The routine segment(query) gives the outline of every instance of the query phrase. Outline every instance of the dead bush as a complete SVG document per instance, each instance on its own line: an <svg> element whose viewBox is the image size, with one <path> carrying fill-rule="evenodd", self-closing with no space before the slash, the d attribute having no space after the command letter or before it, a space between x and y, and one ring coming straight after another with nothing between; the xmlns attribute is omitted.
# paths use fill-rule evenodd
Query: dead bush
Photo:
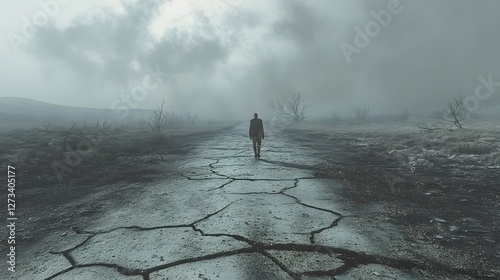
<svg viewBox="0 0 500 280"><path fill-rule="evenodd" d="M410 116L410 112L409 109L404 109L400 111L397 115L397 119L403 122L407 122L408 121Z"/></svg>
<svg viewBox="0 0 500 280"><path fill-rule="evenodd" d="M354 107L356 118L359 121L365 121L369 118L368 117L370 111L370 107L366 105L362 105L364 106L354 106Z"/></svg>
<svg viewBox="0 0 500 280"><path fill-rule="evenodd" d="M293 94L292 98L287 100L284 98L282 102L276 100L276 104L273 100L269 107L274 110L274 111L279 118L287 119L287 120L295 122L299 122L305 120L306 117L305 114L306 109L312 105L305 105L305 99L302 98L301 93L296 93L298 94Z"/></svg>
<svg viewBox="0 0 500 280"><path fill-rule="evenodd" d="M339 122L341 120L342 114L342 113L337 110L332 110L331 115L331 120L334 122Z"/></svg>
<svg viewBox="0 0 500 280"><path fill-rule="evenodd" d="M456 127L460 129L464 129L461 122L465 119L467 112L468 111L462 95L458 98L457 98L452 102L448 103L448 107L446 108L442 108L444 112L443 120L450 122L453 122Z"/></svg>

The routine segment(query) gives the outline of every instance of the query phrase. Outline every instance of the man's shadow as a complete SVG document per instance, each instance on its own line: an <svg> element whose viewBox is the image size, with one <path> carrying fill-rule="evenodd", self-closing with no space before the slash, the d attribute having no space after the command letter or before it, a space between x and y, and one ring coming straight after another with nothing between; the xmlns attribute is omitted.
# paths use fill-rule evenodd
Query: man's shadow
<svg viewBox="0 0 500 280"><path fill-rule="evenodd" d="M308 170L316 170L317 168L313 166L297 164L284 162L280 161L276 161L267 159L262 159L262 157L259 161L267 163L281 166L291 168L303 169Z"/></svg>

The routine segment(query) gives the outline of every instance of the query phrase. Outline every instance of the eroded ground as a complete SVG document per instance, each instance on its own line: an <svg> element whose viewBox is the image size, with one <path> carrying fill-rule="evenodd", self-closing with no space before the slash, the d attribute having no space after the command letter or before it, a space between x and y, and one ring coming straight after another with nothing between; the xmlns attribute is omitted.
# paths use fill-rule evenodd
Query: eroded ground
<svg viewBox="0 0 500 280"><path fill-rule="evenodd" d="M304 130L267 130L261 161L253 158L246 125L221 129L216 132L170 138L152 154L122 153L103 162L102 157L84 164L62 184L48 185L46 180L22 173L19 184L19 193L24 195L25 202L19 206L21 226L18 267L15 276L3 270L1 279L427 279L466 279L498 277L498 211L492 197L495 187L488 191L490 200L475 205L488 213L483 219L479 213L469 215L467 207L462 209L462 216L447 216L436 207L449 200L443 194L446 190L422 181L420 187L405 184L408 177L389 161L376 157L376 150L364 150L375 154L370 162L359 149L349 149L349 138L328 138L329 134L312 134ZM470 225L457 223L468 216ZM471 199L483 191L468 192ZM90 178L82 177L90 172L95 175ZM114 176L114 183L105 176Z"/></svg>

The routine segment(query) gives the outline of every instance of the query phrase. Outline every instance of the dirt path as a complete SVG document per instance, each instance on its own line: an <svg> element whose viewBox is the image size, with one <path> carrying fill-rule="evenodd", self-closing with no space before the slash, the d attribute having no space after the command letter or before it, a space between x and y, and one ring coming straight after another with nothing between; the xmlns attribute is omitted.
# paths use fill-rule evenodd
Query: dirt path
<svg viewBox="0 0 500 280"><path fill-rule="evenodd" d="M261 161L253 158L246 124L235 128L201 136L199 141L186 146L184 152L159 155L160 159L142 158L142 165L152 164L163 176L144 180L129 180L118 183L93 187L91 195L73 197L71 202L54 206L55 211L67 211L67 220L55 224L43 237L30 239L30 247L24 250L15 279L379 279L383 278L400 279L468 279L476 275L474 271L446 261L440 261L424 256L417 257L409 251L406 233L399 225L392 222L380 205L358 205L345 197L345 182L338 179L318 176L318 168L325 164L325 153L332 152L331 147L315 147L314 140L299 141L267 131ZM12 276L2 271L2 280Z"/></svg>

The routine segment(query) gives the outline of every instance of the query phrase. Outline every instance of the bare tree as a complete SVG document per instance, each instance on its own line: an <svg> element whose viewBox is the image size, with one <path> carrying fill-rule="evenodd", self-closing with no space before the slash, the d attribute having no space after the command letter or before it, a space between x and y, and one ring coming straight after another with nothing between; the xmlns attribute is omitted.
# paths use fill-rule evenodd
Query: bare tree
<svg viewBox="0 0 500 280"><path fill-rule="evenodd" d="M270 105L270 108L274 110L278 117L287 119L295 122L299 122L305 120L305 110L312 105L304 105L305 99L302 98L301 93L296 93L298 94L293 94L292 98L287 100L285 99L280 103L277 99L276 104L273 100Z"/></svg>
<svg viewBox="0 0 500 280"><path fill-rule="evenodd" d="M147 122L152 131L156 133L160 133L161 131L166 125L168 121L168 118L164 111L164 109L165 101L163 100L161 105L159 105L153 110L153 114L150 116L148 121Z"/></svg>
<svg viewBox="0 0 500 280"><path fill-rule="evenodd" d="M342 113L337 110L332 110L331 115L331 119L333 122L337 122L340 121L341 117L342 117Z"/></svg>
<svg viewBox="0 0 500 280"><path fill-rule="evenodd" d="M369 113L370 109L370 107L366 105L362 105L364 106L354 106L355 113L356 115L356 119L359 121L366 121L368 118Z"/></svg>
<svg viewBox="0 0 500 280"><path fill-rule="evenodd" d="M461 123L465 118L467 113L467 108L465 104L464 99L462 95L460 95L460 97L455 99L453 102L448 103L448 107L446 108L442 108L444 112L443 120L450 122L453 122L457 128L462 129L463 129L463 127Z"/></svg>
<svg viewBox="0 0 500 280"><path fill-rule="evenodd" d="M196 114L192 115L188 110L186 113L186 117L189 123L193 125L195 124L198 118L198 114Z"/></svg>
<svg viewBox="0 0 500 280"><path fill-rule="evenodd" d="M398 113L397 117L399 120L403 122L407 122L410 116L410 112L409 109L405 108L407 109L403 109Z"/></svg>

